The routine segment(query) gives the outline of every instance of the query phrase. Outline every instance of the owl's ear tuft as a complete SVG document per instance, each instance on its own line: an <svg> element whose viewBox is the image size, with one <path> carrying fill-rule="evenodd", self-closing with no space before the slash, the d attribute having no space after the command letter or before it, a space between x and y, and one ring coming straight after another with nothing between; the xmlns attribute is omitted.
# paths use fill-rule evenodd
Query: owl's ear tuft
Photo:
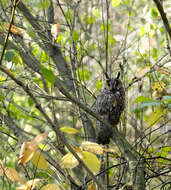
<svg viewBox="0 0 171 190"><path fill-rule="evenodd" d="M116 78L119 79L120 76L120 72L118 72L118 74Z"/></svg>
<svg viewBox="0 0 171 190"><path fill-rule="evenodd" d="M110 80L109 76L107 72L105 72L106 79L109 80Z"/></svg>
<svg viewBox="0 0 171 190"><path fill-rule="evenodd" d="M109 76L107 72L105 72L106 80L106 85L109 89L110 84L110 80Z"/></svg>

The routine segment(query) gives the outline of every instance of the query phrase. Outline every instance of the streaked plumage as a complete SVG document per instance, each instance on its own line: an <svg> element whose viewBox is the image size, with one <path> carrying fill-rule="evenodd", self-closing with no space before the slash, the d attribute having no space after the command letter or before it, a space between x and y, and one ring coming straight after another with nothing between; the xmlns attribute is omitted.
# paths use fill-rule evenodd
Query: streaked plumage
<svg viewBox="0 0 171 190"><path fill-rule="evenodd" d="M115 78L107 79L106 85L104 86L100 92L100 93L97 98L95 106L96 110L96 114L97 113L100 115L108 122L113 126L115 127L119 122L122 111L123 112L125 105L125 91L121 80L119 79L120 73L117 74L119 75ZM109 142L109 140L112 136L112 129L111 129L108 127L103 125L101 122L97 121L96 122L97 142L100 144L108 144Z"/></svg>

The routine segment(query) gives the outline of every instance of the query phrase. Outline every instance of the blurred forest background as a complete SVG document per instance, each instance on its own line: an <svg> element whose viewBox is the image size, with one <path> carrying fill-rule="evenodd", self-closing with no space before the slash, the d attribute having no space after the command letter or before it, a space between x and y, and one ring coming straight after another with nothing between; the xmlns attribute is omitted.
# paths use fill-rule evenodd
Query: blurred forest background
<svg viewBox="0 0 171 190"><path fill-rule="evenodd" d="M66 189L83 190L109 190L129 190L133 189L140 190L146 189L151 190L171 190L171 113L171 26L171 2L167 0L45 0L0 0L0 162L0 189L5 190L39 190L62 190ZM96 120L101 120L100 116L94 112L94 104L99 93L106 81L105 72L111 77L116 77L118 72L122 73L121 78L125 88L126 98L125 109L110 141L109 145L100 145L96 143Z"/></svg>

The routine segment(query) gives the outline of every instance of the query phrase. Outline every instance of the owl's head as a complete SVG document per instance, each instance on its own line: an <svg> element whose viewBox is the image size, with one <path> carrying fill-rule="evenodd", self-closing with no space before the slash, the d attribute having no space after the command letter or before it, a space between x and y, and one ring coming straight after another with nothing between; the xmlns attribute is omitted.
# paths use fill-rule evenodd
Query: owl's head
<svg viewBox="0 0 171 190"><path fill-rule="evenodd" d="M122 83L120 79L119 80L120 74L120 72L118 72L118 74L116 78L109 78L108 75L106 75L107 81L106 80L107 86L107 87L110 91L114 93L118 90L119 90L119 89L122 85Z"/></svg>

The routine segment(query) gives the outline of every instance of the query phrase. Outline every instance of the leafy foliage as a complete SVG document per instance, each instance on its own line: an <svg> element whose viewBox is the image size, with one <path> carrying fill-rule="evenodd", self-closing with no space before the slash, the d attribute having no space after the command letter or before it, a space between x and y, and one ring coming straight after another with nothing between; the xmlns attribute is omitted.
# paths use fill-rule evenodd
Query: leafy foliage
<svg viewBox="0 0 171 190"><path fill-rule="evenodd" d="M123 189L135 184L135 189L144 189L137 186L144 183L147 189L170 189L169 168L171 163L169 138L170 140L170 121L171 99L170 85L171 79L171 60L169 27L165 24L171 19L168 0L159 5L164 9L165 20L161 17L161 13L155 3L160 0L148 1L113 0L101 1L70 1L66 0L56 1L45 0L27 1L15 1L1 0L0 29L0 141L1 146L0 159L0 188L24 190L33 189L47 189L51 190L58 189L82 189L84 185L90 190L107 188L104 184L108 186ZM104 147L96 143L96 135L95 122L98 116L94 111L94 103L96 98L106 81L105 71L112 78L120 71L126 92L126 105L120 121L108 147ZM139 165L142 157L147 163L137 169L145 167L145 175L141 183L131 181L130 174L136 168L131 168L133 157ZM11 12L15 10L13 19ZM136 176L138 180L143 176ZM103 170L104 166L108 167Z"/></svg>

